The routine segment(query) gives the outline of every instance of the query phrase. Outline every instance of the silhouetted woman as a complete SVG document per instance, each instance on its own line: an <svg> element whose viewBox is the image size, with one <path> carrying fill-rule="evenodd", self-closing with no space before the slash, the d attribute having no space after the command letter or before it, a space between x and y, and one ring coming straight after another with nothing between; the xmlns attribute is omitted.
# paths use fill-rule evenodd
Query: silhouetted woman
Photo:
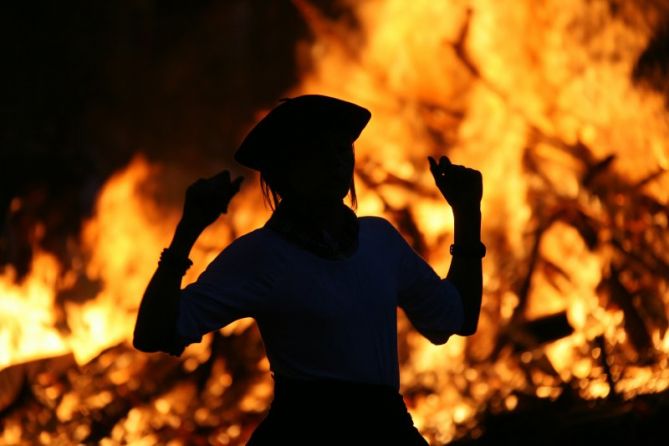
<svg viewBox="0 0 669 446"><path fill-rule="evenodd" d="M451 248L452 260L447 277L443 279L411 248L391 223L380 217L359 217L342 202L350 190L355 205L353 144L371 116L368 110L351 103L324 96L306 95L284 101L263 118L247 136L234 156L238 162L260 172L263 192L276 209L265 225L236 239L215 258L195 282L181 289L181 278L191 263L187 255L201 232L227 210L228 203L241 186L241 176L232 182L228 170L208 180L200 179L188 188L182 218L169 248L165 249L140 305L133 346L143 351L180 355L185 346L241 317L254 317L262 336L275 384L274 398L268 415L252 435L249 445L343 444L427 445L414 426L399 391L396 310L400 306L416 329L434 344L444 344L452 334L471 335L476 331L482 295L482 259L486 249L480 241L482 180L480 172L453 164L445 157L427 159L436 184L455 212L455 240Z"/></svg>

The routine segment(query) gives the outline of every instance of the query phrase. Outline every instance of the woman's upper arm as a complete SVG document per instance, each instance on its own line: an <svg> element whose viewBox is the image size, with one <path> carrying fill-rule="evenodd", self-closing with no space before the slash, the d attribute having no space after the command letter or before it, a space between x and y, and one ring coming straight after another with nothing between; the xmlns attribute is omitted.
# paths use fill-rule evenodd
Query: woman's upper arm
<svg viewBox="0 0 669 446"><path fill-rule="evenodd" d="M464 314L461 297L454 285L446 279L442 279L422 256L413 249L392 225L388 223L394 233L393 238L397 253L397 280L398 304L404 311L414 327L423 335L435 344L444 344L449 336L460 330L464 320Z"/></svg>
<svg viewBox="0 0 669 446"><path fill-rule="evenodd" d="M265 271L266 266L258 252L254 252L251 245L238 246L233 244L221 252L217 258L212 261L204 272L198 277L197 281L185 287L181 292L178 307L179 311L175 332L176 352L193 343L200 342L203 335L221 328L241 318L254 317L273 285L273 281L267 279L268 271Z"/></svg>

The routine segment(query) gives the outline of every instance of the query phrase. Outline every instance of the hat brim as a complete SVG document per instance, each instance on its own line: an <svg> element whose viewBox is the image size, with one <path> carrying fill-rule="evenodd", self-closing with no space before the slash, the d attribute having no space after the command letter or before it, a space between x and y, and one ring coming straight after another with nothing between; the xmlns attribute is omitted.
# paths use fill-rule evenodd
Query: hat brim
<svg viewBox="0 0 669 446"><path fill-rule="evenodd" d="M281 157L288 157L294 154L293 149L304 142L313 143L319 140L334 138L346 143L354 143L371 118L370 111L358 105L332 97L317 95L304 95L284 101L272 110L247 134L234 155L235 160L240 164L255 170L261 170Z"/></svg>

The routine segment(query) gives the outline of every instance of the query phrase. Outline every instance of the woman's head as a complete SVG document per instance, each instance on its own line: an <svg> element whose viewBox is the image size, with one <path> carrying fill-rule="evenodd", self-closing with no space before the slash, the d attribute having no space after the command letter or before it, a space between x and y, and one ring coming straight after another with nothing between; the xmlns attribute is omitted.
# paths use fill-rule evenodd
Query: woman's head
<svg viewBox="0 0 669 446"><path fill-rule="evenodd" d="M276 158L274 162L261 170L260 180L265 202L274 210L280 201L287 198L294 200L308 203L313 202L341 202L350 191L352 207L358 207L353 174L355 161L353 144L339 138L324 138L319 141L312 141L308 147L299 148Z"/></svg>
<svg viewBox="0 0 669 446"><path fill-rule="evenodd" d="M330 97L318 95L306 95L284 101L268 113L249 133L235 154L235 159L241 164L261 172L261 183L264 195L271 207L275 207L281 199L294 198L309 202L342 200L350 190L353 207L357 205L353 180L354 157L353 144L371 117L371 113L366 109L355 104Z"/></svg>

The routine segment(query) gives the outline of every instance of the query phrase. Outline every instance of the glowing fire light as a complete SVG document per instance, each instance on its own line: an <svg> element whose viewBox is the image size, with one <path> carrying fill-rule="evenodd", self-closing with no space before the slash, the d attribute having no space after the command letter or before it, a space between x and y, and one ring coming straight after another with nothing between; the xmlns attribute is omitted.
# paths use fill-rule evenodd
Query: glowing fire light
<svg viewBox="0 0 669 446"><path fill-rule="evenodd" d="M311 63L293 94L319 92L361 103L372 110L373 118L356 147L359 215L383 215L402 228L441 275L447 272L453 227L450 211L432 183L425 156L447 154L454 162L474 167L484 172L484 239L490 250L484 264L485 297L479 332L470 339L454 337L444 346L435 347L411 330L404 317L399 322L400 343L406 346L402 368L402 388L417 426L434 443L446 443L466 431L475 432L475 418L482 410L516 410L522 393L555 400L567 385L585 399L603 398L615 393L625 398L669 388L669 338L659 322L649 328L648 348L657 357L645 363L629 338L625 309L605 301L600 285L614 266L620 251L630 250L631 235L617 252L606 241L614 239L613 228L602 229L598 246L589 246L581 231L559 219L545 227L536 246L531 242L546 213L564 203L584 211L586 217L596 222L609 221L604 197L585 187L583 158L617 156L610 172L631 183L669 166L669 127L662 97L634 86L629 73L652 32L634 21L611 15L605 3L574 0L516 1L513 7L491 0L437 2L429 0L376 0L354 4L359 27L353 30L327 20L305 1L295 1L315 32L314 43L300 48ZM130 339L139 298L176 223L178 209L160 208L141 188L155 180L156 167L137 157L126 169L110 179L98 199L96 216L86 224L81 238L88 260L83 275L104 285L94 298L64 307L68 329L56 329L54 298L74 272L63 271L53 256L37 253L30 276L18 285L10 269L0 279L0 367L70 352L82 366L108 347ZM123 440L153 445L158 439L152 428L179 427L199 393L192 382L185 382L127 413L112 430L107 444L118 444ZM185 280L190 281L236 235L260 226L268 216L259 199L259 188L247 181L228 216L205 233L192 254L196 264ZM519 323L564 311L574 333L550 343L524 346L518 350L500 339L516 339ZM270 380L256 382L239 398L238 413L262 413L271 395ZM236 384L224 361L214 363L206 387L213 398L221 398ZM248 435L249 425L236 421L216 431L211 444L238 444ZM75 391L62 396L54 389L59 421L71 420L81 402ZM190 373L208 359L209 339L187 351L181 365ZM666 174L644 185L644 193L667 206L669 183ZM667 228L666 214L635 216L640 238L649 224ZM202 403L190 422L212 426L223 421ZM534 255L538 269L528 283L525 302L518 285ZM223 329L225 337L247 334L252 322L244 320ZM10 421L0 438L6 441L21 439L21 425ZM120 367L108 375L115 385L132 382L132 373ZM109 404L110 394L102 392L84 404L97 408ZM666 276L657 287L663 291L659 313L665 312L668 298ZM637 286L645 277L621 277ZM554 373L531 365L549 363ZM269 364L262 360L256 367L265 373ZM74 437L89 435L84 425ZM628 219L623 211L611 221ZM624 193L615 199L625 204Z"/></svg>

